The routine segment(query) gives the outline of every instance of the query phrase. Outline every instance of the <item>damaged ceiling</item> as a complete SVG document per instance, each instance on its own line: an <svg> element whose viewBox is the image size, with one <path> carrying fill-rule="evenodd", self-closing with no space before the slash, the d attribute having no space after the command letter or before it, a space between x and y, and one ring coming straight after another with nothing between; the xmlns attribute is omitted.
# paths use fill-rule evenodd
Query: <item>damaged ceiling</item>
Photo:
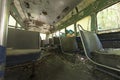
<svg viewBox="0 0 120 80"><path fill-rule="evenodd" d="M94 0L14 0L14 3L19 13L22 18L28 29L28 30L32 31L36 31L44 33L48 33L55 29L54 25L60 21L72 10L73 10L73 14L76 14L76 10L74 9L78 3L81 3L87 1L87 2L92 1Z"/></svg>
<svg viewBox="0 0 120 80"><path fill-rule="evenodd" d="M73 10L68 13L65 17L55 24L55 26L59 26L60 25L64 22L68 20L73 16L76 15L76 14L84 9L97 0L84 0L80 2ZM84 13L82 12L81 12L82 14Z"/></svg>

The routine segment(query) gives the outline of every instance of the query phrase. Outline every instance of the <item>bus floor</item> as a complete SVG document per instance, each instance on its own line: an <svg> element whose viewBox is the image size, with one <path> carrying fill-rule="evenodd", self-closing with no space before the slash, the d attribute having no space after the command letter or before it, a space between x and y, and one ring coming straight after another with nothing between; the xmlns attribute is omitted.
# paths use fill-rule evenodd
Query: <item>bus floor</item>
<svg viewBox="0 0 120 80"><path fill-rule="evenodd" d="M71 56L62 55L56 54L52 54L43 58L39 61L35 62L35 71L33 76L31 76L32 72L32 65L31 65L32 63L22 67L8 68L6 68L5 79L6 80L118 80L109 75L105 73L99 71L93 68L95 67L95 66L85 58L85 57L78 54Z"/></svg>

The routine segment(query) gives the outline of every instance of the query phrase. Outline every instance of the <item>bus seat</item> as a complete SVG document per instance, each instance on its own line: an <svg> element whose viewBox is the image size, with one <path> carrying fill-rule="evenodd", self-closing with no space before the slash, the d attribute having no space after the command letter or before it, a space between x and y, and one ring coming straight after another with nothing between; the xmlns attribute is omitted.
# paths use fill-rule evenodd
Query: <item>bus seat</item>
<svg viewBox="0 0 120 80"><path fill-rule="evenodd" d="M54 38L50 38L46 40L43 40L42 43L44 44L43 49L43 50L51 52L60 52L59 48L60 46L60 42L59 37L52 37Z"/></svg>
<svg viewBox="0 0 120 80"><path fill-rule="evenodd" d="M112 33L108 33L98 34L98 36L104 48L120 48L120 44L119 46L120 42L120 32L110 32Z"/></svg>
<svg viewBox="0 0 120 80"><path fill-rule="evenodd" d="M63 52L67 52L72 53L78 52L78 45L77 47L76 37L62 37L60 38L61 42L61 48Z"/></svg>
<svg viewBox="0 0 120 80"><path fill-rule="evenodd" d="M12 66L17 65L28 62L36 60L38 60L36 59L40 57L41 50L40 47L40 43L41 39L39 35L39 32L35 32L22 30L14 29L9 28L8 31L7 45L7 49L6 62L7 65L5 66Z"/></svg>
<svg viewBox="0 0 120 80"><path fill-rule="evenodd" d="M28 62L35 61L39 58L40 58L40 52L41 54L40 50L41 51L40 49L12 49L14 50L10 49L7 49L6 63L7 65L5 66L9 66L7 67L21 64Z"/></svg>
<svg viewBox="0 0 120 80"><path fill-rule="evenodd" d="M83 54L84 56L84 51L82 43L80 37L76 37L76 40L78 48L80 52L80 54Z"/></svg>
<svg viewBox="0 0 120 80"><path fill-rule="evenodd" d="M116 48L112 48L108 49L109 48L103 49L103 48L101 43L98 37L95 32L85 31L80 31L81 38L83 46L84 46L84 50L86 54L90 59L94 60L94 61L99 63L105 65L116 68L118 68L118 65L120 68L120 62L119 64L120 60L120 49L118 48L114 49Z"/></svg>
<svg viewBox="0 0 120 80"><path fill-rule="evenodd" d="M53 46L53 38L49 38L49 45L52 46Z"/></svg>
<svg viewBox="0 0 120 80"><path fill-rule="evenodd" d="M84 49L84 51L89 55L87 56L91 57L91 54L90 54L92 51L99 50L103 49L102 45L96 34L94 32L86 31L80 31L80 33L83 45Z"/></svg>
<svg viewBox="0 0 120 80"><path fill-rule="evenodd" d="M60 53L61 53L61 49L60 42L60 38L58 37L53 37L53 43L55 51L55 52Z"/></svg>
<svg viewBox="0 0 120 80"><path fill-rule="evenodd" d="M54 46L55 45L60 45L60 41L59 37L53 37Z"/></svg>
<svg viewBox="0 0 120 80"><path fill-rule="evenodd" d="M23 30L16 29L8 28L8 33L7 44L7 48L18 49L36 49L40 48L40 39L41 41L39 34L39 32L35 32Z"/></svg>

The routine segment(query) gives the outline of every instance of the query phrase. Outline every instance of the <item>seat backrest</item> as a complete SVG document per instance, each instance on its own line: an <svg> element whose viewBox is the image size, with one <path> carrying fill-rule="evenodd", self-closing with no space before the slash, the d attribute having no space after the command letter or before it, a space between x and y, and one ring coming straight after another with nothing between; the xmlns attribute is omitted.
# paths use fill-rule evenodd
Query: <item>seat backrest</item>
<svg viewBox="0 0 120 80"><path fill-rule="evenodd" d="M60 40L59 37L53 37L54 46L55 45L59 45L60 44Z"/></svg>
<svg viewBox="0 0 120 80"><path fill-rule="evenodd" d="M49 38L49 45L53 45L53 39L51 38Z"/></svg>
<svg viewBox="0 0 120 80"><path fill-rule="evenodd" d="M80 37L76 37L77 44L79 49L82 50L83 50L83 44L82 46L81 38Z"/></svg>
<svg viewBox="0 0 120 80"><path fill-rule="evenodd" d="M18 49L39 49L40 47L40 43L41 39L39 35L39 32L35 32L23 30L9 28L8 31L7 44L7 48Z"/></svg>
<svg viewBox="0 0 120 80"><path fill-rule="evenodd" d="M80 34L83 46L84 46L84 50L86 54L87 53L89 57L91 57L90 53L97 50L103 49L102 45L98 37L95 32L85 31L81 31L80 29Z"/></svg>
<svg viewBox="0 0 120 80"><path fill-rule="evenodd" d="M61 42L61 47L64 52L74 52L78 50L77 42L76 41L76 37L62 37L60 38Z"/></svg>

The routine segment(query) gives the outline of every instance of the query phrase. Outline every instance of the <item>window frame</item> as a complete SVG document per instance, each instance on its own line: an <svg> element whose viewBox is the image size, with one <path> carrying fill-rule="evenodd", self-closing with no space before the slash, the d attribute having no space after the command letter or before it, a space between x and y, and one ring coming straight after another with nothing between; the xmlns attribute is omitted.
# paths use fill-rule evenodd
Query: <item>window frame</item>
<svg viewBox="0 0 120 80"><path fill-rule="evenodd" d="M77 26L78 24L78 22L83 21L85 19L87 19L87 17L90 17L90 22L88 22L89 24L89 26L88 26L90 29L86 31L91 31L93 29L91 28L92 26L91 27L92 19L91 15L87 15L89 16L86 16L76 22L76 33L80 31L79 30ZM84 27L81 25L83 28L84 30ZM85 29L85 30L86 30L87 29Z"/></svg>

